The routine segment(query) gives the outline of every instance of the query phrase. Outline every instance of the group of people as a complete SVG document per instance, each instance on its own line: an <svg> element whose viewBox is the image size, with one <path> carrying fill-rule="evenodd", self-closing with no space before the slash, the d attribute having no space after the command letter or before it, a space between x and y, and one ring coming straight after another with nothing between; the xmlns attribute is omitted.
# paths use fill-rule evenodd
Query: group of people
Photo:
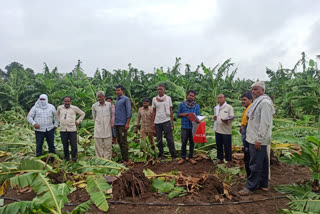
<svg viewBox="0 0 320 214"><path fill-rule="evenodd" d="M264 82L257 82L252 85L252 89L241 96L241 102L245 109L242 117L240 130L244 148L244 157L247 180L246 187L240 191L240 195L247 195L258 189L268 190L269 166L268 148L270 144L272 128L272 120L275 110L271 99L266 95ZM115 87L117 98L114 105L112 97L106 97L104 91L98 91L96 95L98 101L92 105L92 117L94 121L94 136L96 156L112 159L112 143L118 143L121 151L122 163L130 165L128 150L127 133L132 115L130 99L124 95L125 89L121 84ZM60 123L60 135L64 150L64 160L70 160L69 143L71 146L71 161L77 161L77 125L85 118L85 113L76 106L72 105L72 99L68 96L64 98L64 104L59 106L56 111L54 106L48 103L48 95L42 94L30 111L27 118L30 123L34 126L36 138L36 156L41 156L44 138L46 138L50 153L55 153L54 140L54 131ZM177 156L173 136L174 123L171 97L165 94L166 89L164 83L157 86L158 95L152 99L152 103L150 107L150 99L145 97L142 101L142 106L139 110L135 130L137 134L140 126L140 136L143 140L147 138L153 150L154 158L160 160L164 159L163 140L164 135L171 155L172 161L176 161ZM232 106L227 104L225 95L221 94L218 97L218 104L214 109L214 128L216 141L218 165L227 161L227 166L231 167L232 153L232 122L234 118L234 112ZM196 116L200 116L200 107L195 101L196 94L195 90L189 90L186 95L186 100L179 105L177 115L181 120L181 158L177 163L182 164L188 161L193 164L198 163L193 158L194 147L193 132L194 123L201 123ZM189 153L187 159L187 146L189 142ZM158 158L156 154L156 145L158 149ZM153 141L156 135L157 144Z"/></svg>

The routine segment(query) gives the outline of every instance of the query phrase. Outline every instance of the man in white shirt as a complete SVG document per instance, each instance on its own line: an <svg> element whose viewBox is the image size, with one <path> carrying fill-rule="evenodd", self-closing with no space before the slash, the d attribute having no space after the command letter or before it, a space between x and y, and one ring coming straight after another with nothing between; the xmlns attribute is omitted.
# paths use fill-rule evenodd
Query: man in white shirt
<svg viewBox="0 0 320 214"><path fill-rule="evenodd" d="M76 106L72 105L72 102L71 97L67 96L64 99L64 105L62 105L58 106L57 111L57 116L60 122L60 135L64 150L64 156L65 160L69 161L69 143L71 146L71 151L72 161L76 161L77 157L77 125L80 124L85 116L85 113ZM77 115L80 115L79 119L76 119Z"/></svg>
<svg viewBox="0 0 320 214"><path fill-rule="evenodd" d="M94 130L95 146L95 150L96 156L105 158L111 160L112 156L112 133L111 129L112 123L112 107L110 103L105 101L105 95L103 91L99 91L98 90L97 95L98 102L93 104L92 107L92 115L93 119L95 122Z"/></svg>
<svg viewBox="0 0 320 214"><path fill-rule="evenodd" d="M49 148L49 153L55 153L54 140L54 131L58 125L58 121L56 115L56 111L55 107L51 104L48 103L48 96L45 94L41 94L39 98L35 104L31 109L27 117L28 122L34 126L35 133L36 137L36 155L37 157L42 155L42 148L44 140L45 137ZM51 161L55 160L51 157Z"/></svg>
<svg viewBox="0 0 320 214"><path fill-rule="evenodd" d="M250 108L247 113L248 118L248 122L246 136L246 140L249 144L250 159L249 163L249 167L251 171L250 175L247 179L246 186L238 194L245 196L258 189L260 189L264 191L268 191L269 169L268 147L271 143L272 128L273 120L273 116L275 113L275 109L272 101L270 97L265 94L265 86L264 82L257 82L252 85L252 95L254 100Z"/></svg>
<svg viewBox="0 0 320 214"><path fill-rule="evenodd" d="M216 141L217 151L218 164L223 163L224 163L224 157L227 162L227 166L229 167L231 166L232 154L232 122L234 118L234 113L233 109L231 105L227 104L225 96L226 95L220 94L218 96L218 103L219 103L214 109L214 128Z"/></svg>
<svg viewBox="0 0 320 214"><path fill-rule="evenodd" d="M176 152L175 148L173 135L172 131L174 127L173 121L172 102L171 97L166 95L165 94L165 86L164 84L160 84L157 89L158 93L158 96L154 97L152 101L153 113L153 128L155 128L157 141L157 146L159 150L159 156L158 154L159 160L160 160L164 158L163 153L163 142L162 138L164 132L164 135L168 144L169 149L172 159L172 161L176 161Z"/></svg>

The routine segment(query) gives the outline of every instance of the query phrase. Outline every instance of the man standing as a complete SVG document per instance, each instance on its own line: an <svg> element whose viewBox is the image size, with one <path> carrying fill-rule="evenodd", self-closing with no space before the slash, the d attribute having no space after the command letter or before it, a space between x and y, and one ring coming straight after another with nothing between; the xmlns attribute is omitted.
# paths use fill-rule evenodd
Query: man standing
<svg viewBox="0 0 320 214"><path fill-rule="evenodd" d="M172 162L176 160L176 152L175 148L173 135L172 131L174 127L173 119L172 104L171 97L166 95L165 94L165 85L163 84L159 84L157 89L158 93L158 96L154 97L152 101L153 113L153 127L155 128L157 141L157 146L159 150L159 160L164 159L163 154L163 142L162 138L163 134L162 133L164 132L165 137L168 144L169 150L172 158Z"/></svg>
<svg viewBox="0 0 320 214"><path fill-rule="evenodd" d="M252 104L252 96L251 91L245 92L247 93L242 94L241 99L242 106L246 108L245 109L243 113L241 123L240 132L242 135L242 139L244 151L244 157L245 167L247 175L247 179L249 176L251 171L250 170L249 165L250 157L249 148L249 144L246 140L246 133L248 121L248 118L247 113Z"/></svg>
<svg viewBox="0 0 320 214"><path fill-rule="evenodd" d="M107 97L106 100L108 102L112 105L112 138L113 144L117 144L116 132L115 123L115 105L113 103L113 98L111 97Z"/></svg>
<svg viewBox="0 0 320 214"><path fill-rule="evenodd" d="M149 107L150 101L150 99L148 98L144 98L142 102L143 107L139 108L137 120L135 129L135 133L138 133L138 127L141 120L140 137L143 141L147 136L149 140L149 142L154 153L154 159L156 159L156 152L154 138L154 133L155 131L152 126L153 124L152 116L153 114L153 109L150 105Z"/></svg>
<svg viewBox="0 0 320 214"><path fill-rule="evenodd" d="M57 111L57 116L60 122L60 135L64 150L64 159L68 162L70 157L69 154L69 143L71 146L71 153L72 161L76 161L77 157L77 128L76 126L81 123L85 116L85 113L76 106L72 105L72 101L71 97L67 96L64 99L64 105L62 105L58 106ZM76 118L78 113L80 116L78 120Z"/></svg>
<svg viewBox="0 0 320 214"><path fill-rule="evenodd" d="M31 109L27 117L28 122L32 124L34 127L36 138L36 155L37 157L42 155L42 148L44 139L45 137L49 148L49 153L55 153L54 140L54 131L58 125L58 121L56 117L56 111L55 107L51 104L48 103L48 96L45 94L41 94L39 98L35 104ZM55 159L51 158L51 162Z"/></svg>
<svg viewBox="0 0 320 214"><path fill-rule="evenodd" d="M97 95L98 102L93 104L92 107L92 115L93 119L95 122L94 130L95 146L95 152L96 156L111 160L112 156L112 137L111 133L112 113L112 109L111 104L105 101L105 95L103 91L98 91L96 95Z"/></svg>
<svg viewBox="0 0 320 214"><path fill-rule="evenodd" d="M268 95L264 94L265 90L265 86L264 82L257 82L252 85L252 93L254 100L250 108L247 113L249 119L247 129L246 137L246 141L249 142L249 146L250 158L249 167L251 171L250 175L247 179L246 187L238 193L241 195L247 195L256 190L260 188L265 191L268 191L269 159L268 161L267 146L270 145L272 132L273 116L275 113L275 109L272 101Z"/></svg>
<svg viewBox="0 0 320 214"><path fill-rule="evenodd" d="M218 164L224 163L224 157L227 162L227 167L231 167L232 153L232 122L234 118L234 113L233 109L231 105L227 104L225 96L223 94L219 94L218 97L218 103L219 103L214 109L214 114L215 114L213 118L215 122L214 123L214 128L216 141L217 151Z"/></svg>
<svg viewBox="0 0 320 214"><path fill-rule="evenodd" d="M122 159L123 163L127 165L129 160L128 152L127 131L129 128L130 120L132 116L131 109L131 104L130 99L126 96L124 94L125 89L122 85L118 85L115 87L117 98L117 100L115 106L115 123L117 139L118 142L120 147Z"/></svg>
<svg viewBox="0 0 320 214"><path fill-rule="evenodd" d="M194 164L198 163L193 159L194 145L192 131L192 123L188 117L189 114L194 114L195 116L199 116L200 114L200 107L195 101L196 92L193 90L189 90L187 93L187 100L184 102L180 103L178 110L177 117L181 117L181 139L182 143L181 148L181 158L178 162L179 166L180 165L187 161L186 160L186 149L188 141L189 139L189 162L193 164ZM200 122L197 118L195 122Z"/></svg>

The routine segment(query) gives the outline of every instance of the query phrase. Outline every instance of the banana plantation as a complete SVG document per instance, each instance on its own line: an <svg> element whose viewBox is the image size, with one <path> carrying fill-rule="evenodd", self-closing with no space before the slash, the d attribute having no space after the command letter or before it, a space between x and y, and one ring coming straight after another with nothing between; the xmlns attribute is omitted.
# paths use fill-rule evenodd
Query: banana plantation
<svg viewBox="0 0 320 214"><path fill-rule="evenodd" d="M0 213L133 213L143 212L164 213L189 213L193 212L212 213L254 213L258 210L262 213L320 213L320 86L320 72L315 59L310 59L303 52L301 58L290 68L283 68L280 63L278 70L265 69L269 79L266 83L266 92L273 100L276 110L273 122L271 153L271 178L268 192L259 191L249 196L239 196L238 191L245 185L246 177L244 166L241 136L239 132L241 117L244 110L240 101L241 94L251 89L251 85L256 81L237 77L237 66L229 59L210 68L203 63L194 68L187 64L182 66L180 58L176 58L175 64L167 69L160 67L151 72L142 71L129 64L128 68L111 71L102 68L96 70L93 77L87 76L79 60L72 71L65 73L60 73L57 67L50 68L44 62L43 71L37 73L17 62L13 62L0 71ZM188 163L180 165L169 161L169 148L165 147L164 151L168 159L161 162L152 161L153 151L147 140L140 140L140 135L134 133L138 110L141 106L143 98L157 96L157 86L161 83L166 84L166 94L172 97L175 126L173 131L175 146L179 156L181 145L181 120L175 116L180 103L186 99L186 92L191 89L197 91L196 102L200 105L201 115L205 116L207 143L195 144L195 159L199 162L195 165ZM45 142L43 156L35 157L36 146L34 129L27 121L26 116L41 94L47 94L50 102L56 107L62 104L64 96L71 96L73 105L77 106L86 113L85 119L78 126L78 160L75 162L63 161L63 148L58 127L55 133L56 154L47 153L48 149ZM113 144L113 160L96 157L93 137L94 123L91 112L91 105L97 101L96 92L103 91L109 96L116 98L115 86L119 84L125 86L125 95L130 98L133 114L128 132L129 159L135 162L133 166L128 167L120 163L120 148L118 144ZM232 145L233 155L231 168L215 164L217 157L215 138L213 127L213 110L217 103L217 98L220 93L225 94L228 103L234 107L235 119L232 124ZM56 161L56 167L48 160L53 157Z"/></svg>

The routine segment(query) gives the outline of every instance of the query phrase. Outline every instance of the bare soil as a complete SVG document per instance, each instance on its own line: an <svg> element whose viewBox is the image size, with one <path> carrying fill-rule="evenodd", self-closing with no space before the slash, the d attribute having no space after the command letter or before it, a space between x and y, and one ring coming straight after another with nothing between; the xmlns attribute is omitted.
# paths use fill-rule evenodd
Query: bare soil
<svg viewBox="0 0 320 214"><path fill-rule="evenodd" d="M120 214L141 213L162 213L166 214L181 213L191 213L195 214L204 213L223 213L241 214L248 213L252 214L275 213L280 209L287 208L288 199L282 194L274 190L273 187L280 184L290 184L303 181L311 178L310 171L306 168L294 165L288 165L276 162L271 165L271 179L269 185L269 191L265 191L259 190L248 196L240 196L236 193L244 187L246 179L244 176L233 176L231 183L231 191L232 199L230 200L224 196L224 200L221 204L216 196L221 195L222 187L216 176L216 166L211 160L205 159L201 159L195 166L188 162L180 165L174 162L163 162L147 166L143 163L136 163L131 170L126 176L125 180L134 185L138 183L141 185L145 184L142 171L148 168L157 174L170 172L174 170L181 171L185 176L200 177L207 174L206 180L199 190L182 197L175 198L168 200L167 195L151 192L150 186L145 187L143 192L138 192L134 191L137 195L134 196L127 191L124 195L114 195L113 199L108 200L110 208L108 212ZM69 204L79 204L85 202L90 198L85 189L79 189L69 195ZM36 195L32 192L17 195L17 190L12 190L5 194L5 197L23 200L31 200ZM114 182L113 189L113 193L120 192L117 188L122 188L119 180ZM214 205L208 206L195 205L193 206L184 206L176 204L202 204L205 203L215 203ZM241 156L238 155L235 159L233 165L242 165ZM104 213L97 209L94 205L90 205L92 209L87 213ZM70 211L76 206L66 206L63 211ZM136 203L155 203L155 206L138 204ZM114 204L119 201L137 204ZM5 200L5 204L15 202L10 200ZM140 179L140 183L132 177ZM224 176L219 174L222 181ZM159 204L167 204L165 206Z"/></svg>

